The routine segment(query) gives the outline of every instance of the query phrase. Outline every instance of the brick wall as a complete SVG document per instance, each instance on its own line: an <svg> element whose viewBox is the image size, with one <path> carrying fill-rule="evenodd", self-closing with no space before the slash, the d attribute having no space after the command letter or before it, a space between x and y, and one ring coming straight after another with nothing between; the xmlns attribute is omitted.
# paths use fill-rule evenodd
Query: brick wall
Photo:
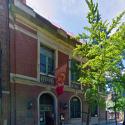
<svg viewBox="0 0 125 125"><path fill-rule="evenodd" d="M16 95L15 97L16 101L15 100L16 104L15 102L16 105L12 108L16 108L13 113L16 113L16 125L37 125L38 123L38 97L40 94L40 93L44 91L49 92L49 91L53 93L56 96L58 105L58 113L61 112L59 113L64 113L65 121L66 122L68 122L70 120L69 113L69 100L73 94L74 95L76 94L73 92L64 92L62 95L58 96L57 97L54 89L48 90L47 88L38 86L30 85L30 86L17 83L15 83L15 89L12 90L15 91ZM32 101L33 103L33 107L31 109L27 109L27 106L29 101ZM63 104L66 103L68 104L68 108L67 109L63 109L61 105L59 104ZM77 95L81 98L82 100L81 96L82 95ZM11 84L14 85L14 83Z"/></svg>
<svg viewBox="0 0 125 125"><path fill-rule="evenodd" d="M9 34L8 19L8 3L7 5L8 0L0 0L0 41L2 53L1 59L2 63L2 67L5 67L1 69L2 71L1 70L2 74L2 83L3 89L8 89L9 85L8 87L9 76L8 78L9 72Z"/></svg>
<svg viewBox="0 0 125 125"><path fill-rule="evenodd" d="M12 83L12 86L15 85L15 89L11 90L16 92L12 92L16 94L15 98L13 95L12 99L13 98L14 107L12 108L14 108L12 114L13 112L13 116L16 115L15 122L16 125L38 125L38 98L39 94L43 91L47 91L47 89L43 87L35 86L30 85L30 86L17 83ZM31 109L28 109L28 104L30 101L34 104L33 105ZM12 117L13 122L14 121L14 117ZM54 90L51 91L54 93Z"/></svg>
<svg viewBox="0 0 125 125"><path fill-rule="evenodd" d="M15 31L11 29L11 35L10 50L10 54L11 60L10 58L11 66L11 72L14 73L23 75L31 77L37 77L37 39L31 37L19 31Z"/></svg>

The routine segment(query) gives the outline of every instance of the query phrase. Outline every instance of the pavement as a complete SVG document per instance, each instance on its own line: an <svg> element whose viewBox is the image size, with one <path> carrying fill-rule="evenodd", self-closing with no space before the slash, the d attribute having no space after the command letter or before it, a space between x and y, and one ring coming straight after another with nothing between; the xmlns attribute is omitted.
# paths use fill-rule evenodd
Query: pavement
<svg viewBox="0 0 125 125"><path fill-rule="evenodd" d="M102 125L116 125L116 123L114 122L110 123L105 124L107 123L99 124ZM122 125L122 122L118 122L117 125Z"/></svg>
<svg viewBox="0 0 125 125"><path fill-rule="evenodd" d="M108 124L111 125L116 125L115 123L110 123L112 124ZM122 123L118 123L117 125L123 125L122 124Z"/></svg>
<svg viewBox="0 0 125 125"><path fill-rule="evenodd" d="M107 123L94 124L89 124L92 125L115 125L117 124L113 121L111 121ZM86 125L86 123L78 124L74 123L76 124L70 123L66 123L68 124L61 124L64 125ZM122 122L118 122L117 125L122 125Z"/></svg>

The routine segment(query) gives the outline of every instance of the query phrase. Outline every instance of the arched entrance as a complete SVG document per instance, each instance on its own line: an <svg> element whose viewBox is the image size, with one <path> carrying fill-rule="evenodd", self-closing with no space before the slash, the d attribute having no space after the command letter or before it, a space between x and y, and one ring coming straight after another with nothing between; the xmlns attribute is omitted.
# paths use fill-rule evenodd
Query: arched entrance
<svg viewBox="0 0 125 125"><path fill-rule="evenodd" d="M79 98L74 96L74 97L71 98L70 103L70 118L81 118L81 103Z"/></svg>
<svg viewBox="0 0 125 125"><path fill-rule="evenodd" d="M44 93L40 95L39 100L39 125L55 125L56 123L55 118L56 120L56 114L55 116L56 112L56 108L55 110L56 107L55 104L56 106L55 102L56 103L54 98L53 95L52 95L49 93Z"/></svg>

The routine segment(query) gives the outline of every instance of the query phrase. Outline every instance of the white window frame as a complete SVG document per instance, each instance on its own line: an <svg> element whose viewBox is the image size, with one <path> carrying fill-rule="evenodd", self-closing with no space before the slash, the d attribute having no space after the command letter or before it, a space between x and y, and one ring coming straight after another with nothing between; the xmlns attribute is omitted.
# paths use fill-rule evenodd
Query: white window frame
<svg viewBox="0 0 125 125"><path fill-rule="evenodd" d="M82 101L80 97L76 95L74 95L70 97L69 102L69 118L72 119L81 119L82 117ZM80 106L81 110L80 118L71 118L71 112L70 114L71 109L70 104L72 98L74 98L74 97L78 98L80 101L81 108Z"/></svg>
<svg viewBox="0 0 125 125"><path fill-rule="evenodd" d="M55 59L56 61L56 51L55 50L50 48L50 47L46 46L47 45L40 44L40 50L41 52L41 48L42 46L48 49L49 51L49 48L51 52L52 49L54 56L54 71L56 68L55 69L56 65L55 66L56 62ZM40 72L40 74L45 75L52 77L56 76L51 74ZM46 68L46 71L48 71L48 65ZM47 59L47 66L48 64L48 57ZM39 52L39 54L40 54L40 53ZM40 67L39 66L39 68L40 68Z"/></svg>

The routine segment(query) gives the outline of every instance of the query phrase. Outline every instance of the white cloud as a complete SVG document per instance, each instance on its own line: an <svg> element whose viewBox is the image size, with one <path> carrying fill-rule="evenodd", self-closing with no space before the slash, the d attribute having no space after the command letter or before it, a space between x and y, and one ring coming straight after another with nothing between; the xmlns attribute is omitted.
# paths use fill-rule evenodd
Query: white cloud
<svg viewBox="0 0 125 125"><path fill-rule="evenodd" d="M60 0L60 1L62 5L62 11L66 14L77 16L82 14L80 13L86 13L87 8L86 4L83 4L85 3L81 0L78 2L78 0Z"/></svg>
<svg viewBox="0 0 125 125"><path fill-rule="evenodd" d="M83 26L87 25L86 17L87 13L87 6L85 2L85 0L27 0L28 4L29 5L33 8L34 8L36 12L37 12L42 16L46 17L48 19L52 22L53 22L58 25L61 25L62 28L63 26L65 30L72 32L76 33L75 34L82 31ZM95 2L98 1L99 5L99 9L102 17L104 18L102 19L106 19L110 20L122 11L125 7L125 0L94 0ZM124 20L125 22L125 17Z"/></svg>
<svg viewBox="0 0 125 125"><path fill-rule="evenodd" d="M99 6L101 14L104 19L108 19L109 20L115 17L121 12L125 9L125 0L110 0L110 2L107 0L99 0Z"/></svg>
<svg viewBox="0 0 125 125"><path fill-rule="evenodd" d="M56 10L55 3L51 1L54 1L52 0L27 0L27 4L30 6L38 13L42 16L46 17L48 19L53 20L55 15L56 15Z"/></svg>

